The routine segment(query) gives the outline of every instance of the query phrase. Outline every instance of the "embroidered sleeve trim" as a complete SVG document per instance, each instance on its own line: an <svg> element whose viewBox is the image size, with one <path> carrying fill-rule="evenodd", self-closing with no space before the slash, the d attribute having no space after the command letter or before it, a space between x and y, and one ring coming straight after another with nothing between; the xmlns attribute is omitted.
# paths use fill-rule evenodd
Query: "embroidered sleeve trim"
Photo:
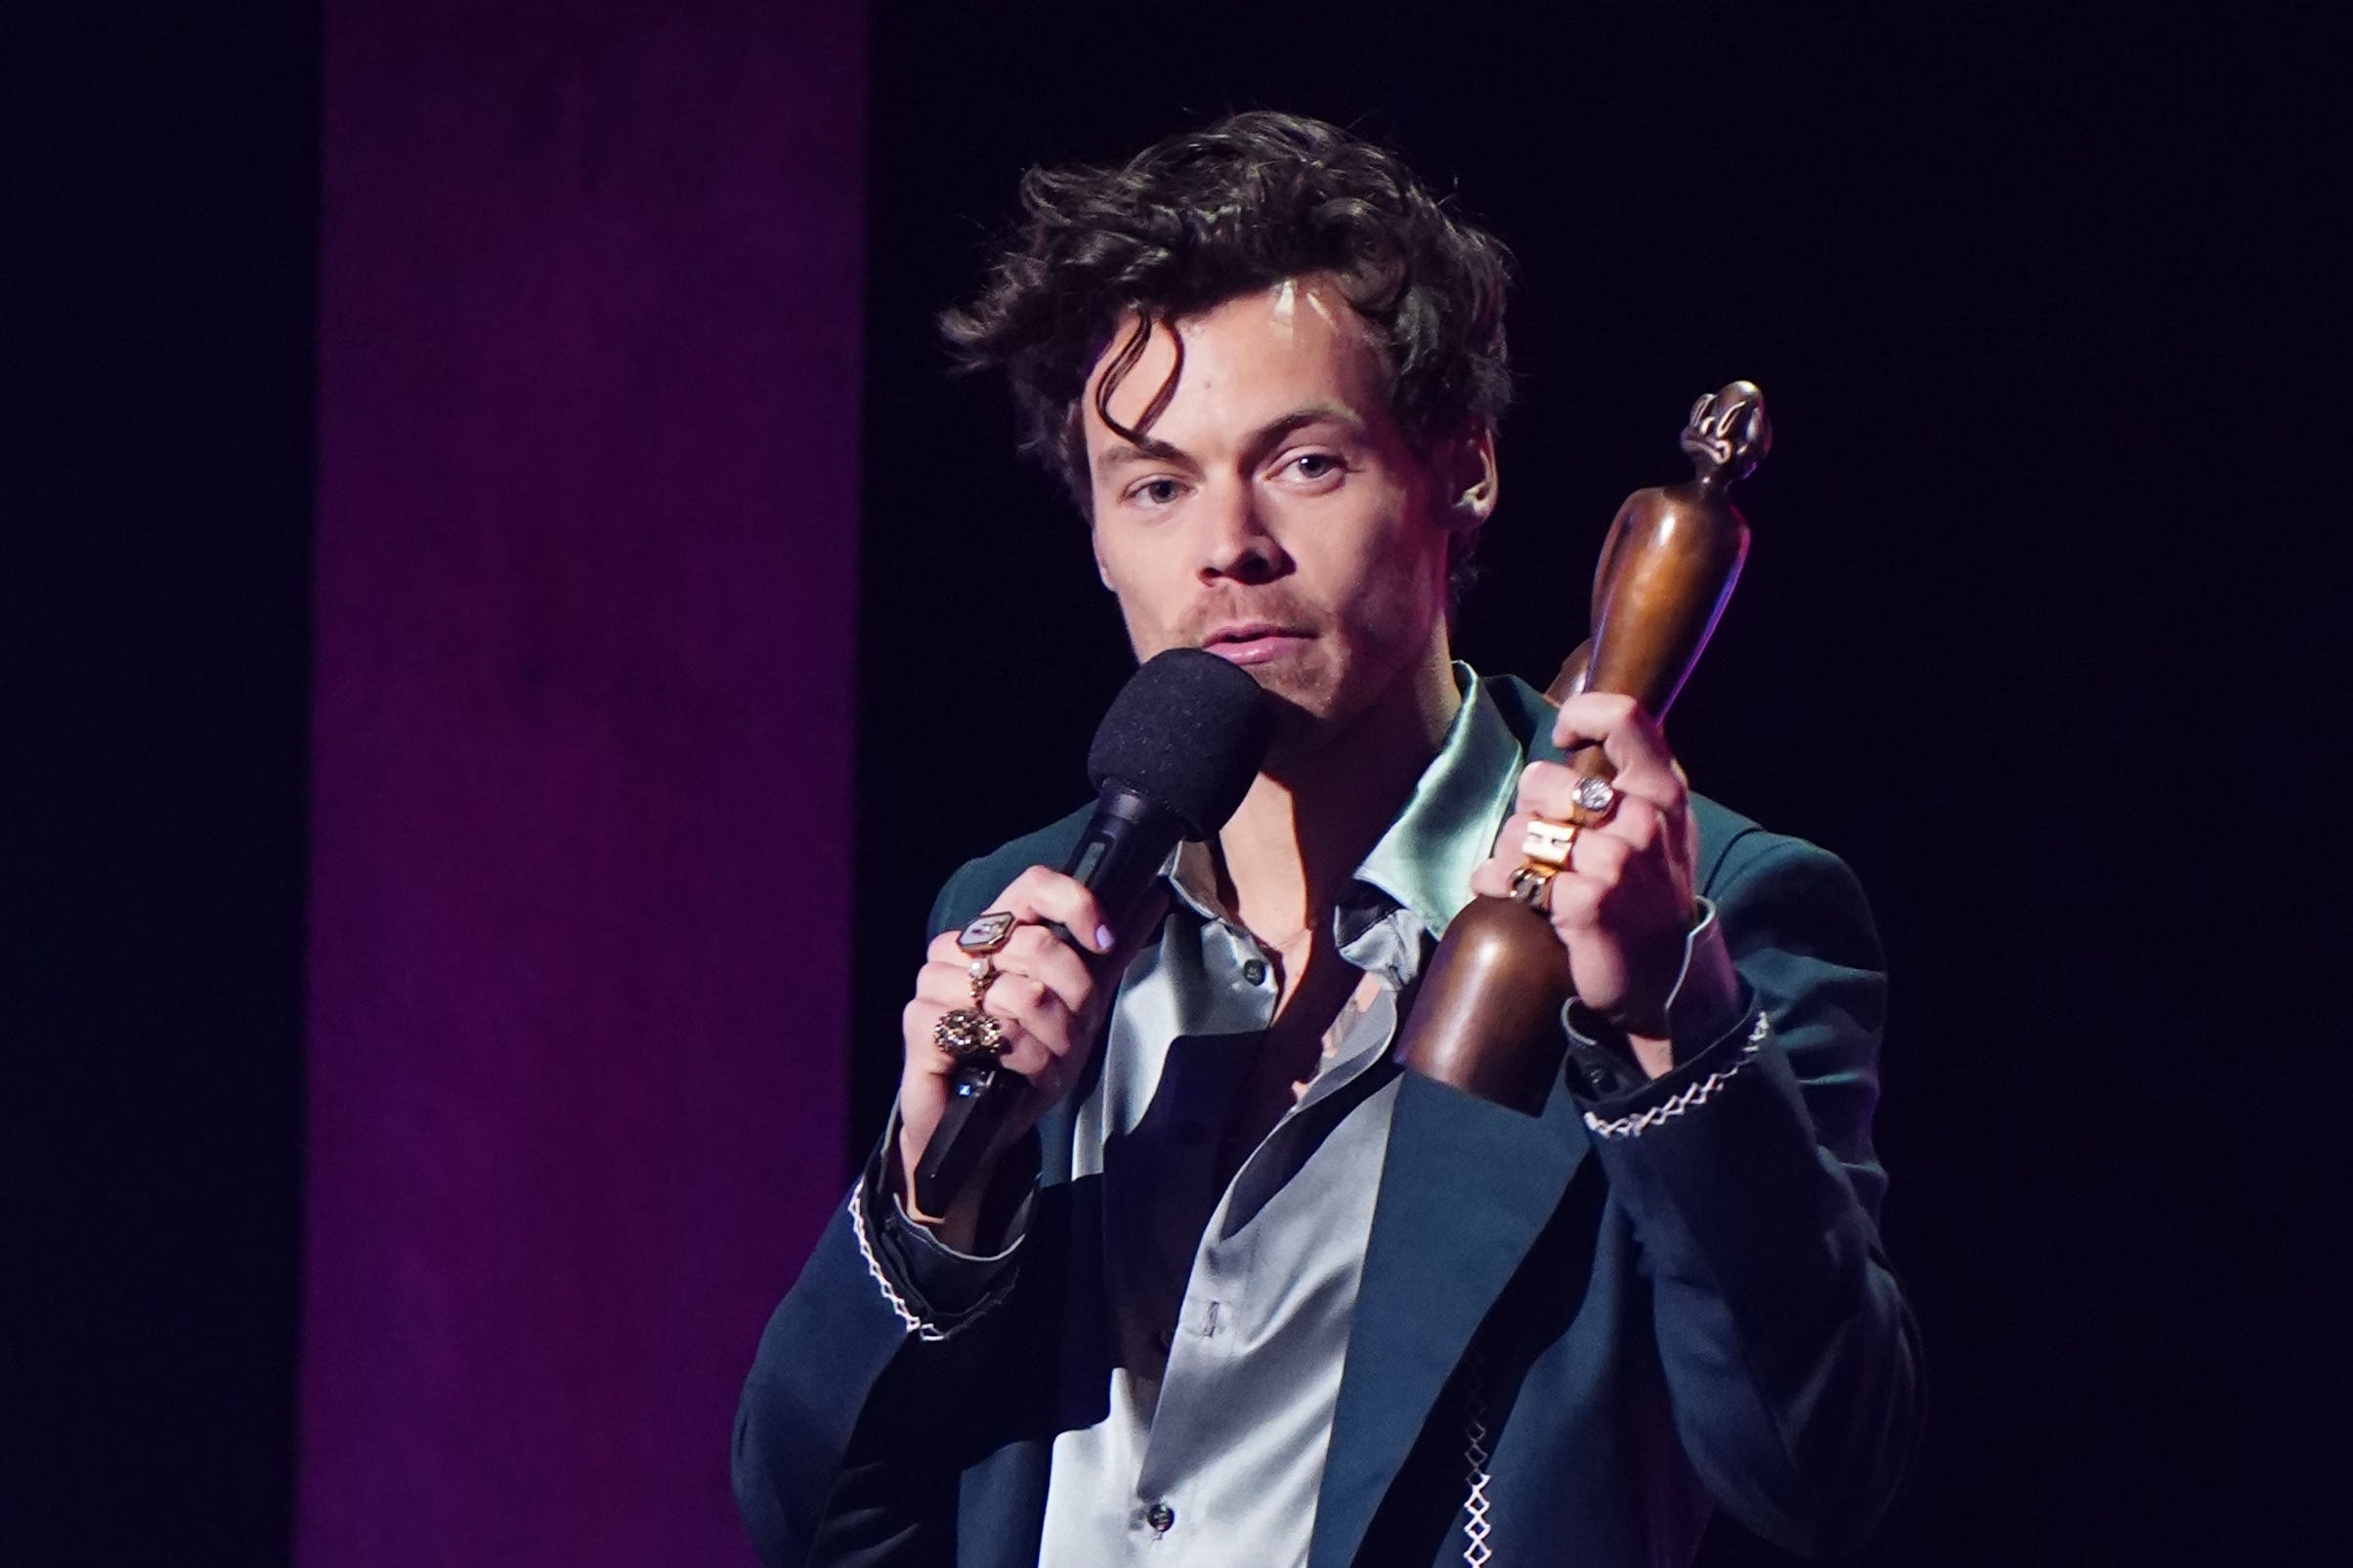
<svg viewBox="0 0 2353 1568"><path fill-rule="evenodd" d="M1466 1495L1464 1509L1465 1562L1468 1568L1486 1568L1493 1554L1488 1541L1491 1531L1489 1488L1490 1437L1484 1394L1484 1370L1474 1350L1465 1436Z"/></svg>
<svg viewBox="0 0 2353 1568"><path fill-rule="evenodd" d="M1659 1105L1638 1114L1607 1120L1588 1111L1583 1119L1593 1133L1605 1138L1641 1135L1705 1102L1747 1067L1771 1033L1770 1015L1760 1012L1748 1036L1741 1054L1730 1065L1709 1074L1704 1080L1684 1088Z"/></svg>
<svg viewBox="0 0 2353 1568"><path fill-rule="evenodd" d="M1009 1287L1002 1287L987 1293L970 1310L945 1326L917 1312L887 1276L871 1244L865 1213L865 1183L863 1179L852 1189L848 1208L859 1252L886 1304L919 1340L937 1343L949 1339L981 1319L1004 1297Z"/></svg>

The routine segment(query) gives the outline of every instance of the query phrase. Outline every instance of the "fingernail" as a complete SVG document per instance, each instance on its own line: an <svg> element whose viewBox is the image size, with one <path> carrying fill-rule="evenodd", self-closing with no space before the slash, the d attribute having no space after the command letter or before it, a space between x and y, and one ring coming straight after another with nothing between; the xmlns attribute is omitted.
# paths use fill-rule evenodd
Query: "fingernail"
<svg viewBox="0 0 2353 1568"><path fill-rule="evenodd" d="M1114 936L1108 925L1098 925L1094 934L1098 949L1107 952L1114 946Z"/></svg>

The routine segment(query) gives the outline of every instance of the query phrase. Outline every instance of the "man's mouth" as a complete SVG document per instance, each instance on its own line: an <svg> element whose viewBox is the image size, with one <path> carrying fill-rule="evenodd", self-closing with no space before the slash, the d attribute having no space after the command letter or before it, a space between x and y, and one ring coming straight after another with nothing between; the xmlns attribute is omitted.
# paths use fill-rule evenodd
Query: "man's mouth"
<svg viewBox="0 0 2353 1568"><path fill-rule="evenodd" d="M1214 630L1202 645L1206 651L1243 666L1268 663L1296 653L1311 641L1311 634L1301 628L1261 621L1233 623Z"/></svg>

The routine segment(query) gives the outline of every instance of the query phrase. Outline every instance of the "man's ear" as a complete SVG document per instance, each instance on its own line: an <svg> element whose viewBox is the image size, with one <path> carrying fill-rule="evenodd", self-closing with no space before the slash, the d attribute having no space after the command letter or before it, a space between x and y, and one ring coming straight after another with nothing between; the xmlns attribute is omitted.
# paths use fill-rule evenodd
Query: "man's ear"
<svg viewBox="0 0 2353 1568"><path fill-rule="evenodd" d="M1452 526L1474 531L1491 516L1498 496L1499 477L1492 429L1481 425L1447 441L1440 476L1446 489Z"/></svg>

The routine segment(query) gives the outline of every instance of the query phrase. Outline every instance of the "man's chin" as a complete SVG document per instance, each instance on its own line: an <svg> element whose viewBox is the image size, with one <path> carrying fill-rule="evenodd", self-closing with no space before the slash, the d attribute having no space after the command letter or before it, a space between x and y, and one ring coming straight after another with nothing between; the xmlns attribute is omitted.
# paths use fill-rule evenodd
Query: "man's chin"
<svg viewBox="0 0 2353 1568"><path fill-rule="evenodd" d="M1329 714L1271 684L1264 684L1271 720L1268 746L1262 772L1277 778L1327 749L1343 728Z"/></svg>
<svg viewBox="0 0 2353 1568"><path fill-rule="evenodd" d="M1238 664L1264 692L1271 718L1269 744L1263 771L1279 777L1286 765L1316 755L1330 744L1343 728L1334 716L1335 696L1324 673L1310 661L1294 658L1278 658L1262 662Z"/></svg>

